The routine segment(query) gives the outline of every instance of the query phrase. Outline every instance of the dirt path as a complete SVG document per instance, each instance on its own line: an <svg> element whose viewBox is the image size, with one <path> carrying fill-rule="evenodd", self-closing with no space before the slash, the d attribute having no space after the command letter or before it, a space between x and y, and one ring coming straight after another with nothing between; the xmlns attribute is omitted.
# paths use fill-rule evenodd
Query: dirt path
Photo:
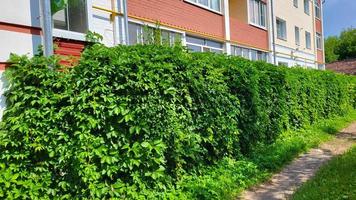
<svg viewBox="0 0 356 200"><path fill-rule="evenodd" d="M279 173L275 175L267 182L261 185L251 189L243 193L239 199L250 200L277 200L288 199L298 187L312 177L322 164L323 164L327 161L334 156L341 154L348 150L354 144L356 144L356 123L354 123L341 131L336 137L336 138L328 142L322 144L319 148L313 149L306 153L300 156L287 166Z"/></svg>

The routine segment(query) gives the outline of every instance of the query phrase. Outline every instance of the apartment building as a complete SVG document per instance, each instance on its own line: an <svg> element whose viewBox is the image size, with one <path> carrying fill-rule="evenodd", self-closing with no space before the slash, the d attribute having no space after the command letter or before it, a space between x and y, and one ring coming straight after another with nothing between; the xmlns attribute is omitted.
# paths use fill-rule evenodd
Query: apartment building
<svg viewBox="0 0 356 200"><path fill-rule="evenodd" d="M44 23L45 13L43 2L48 0L2 0L0 6L0 75L9 64L8 60L10 53L25 54L32 56L36 53L39 45L47 46L48 42L53 42L55 48L54 53L65 56L78 57L85 46L85 36L88 31L95 32L103 36L103 43L108 46L114 46L120 44L130 45L147 42L145 35L148 27L160 29L163 40L172 44L179 41L193 51L203 52L207 51L243 57L253 60L261 60L279 65L296 66L324 69L323 35L322 26L322 4L320 0L81 0L69 1L67 8L56 13L52 18L53 26L49 27ZM0 107L4 107L4 101L0 101ZM4 87L4 79L0 87Z"/></svg>
<svg viewBox="0 0 356 200"><path fill-rule="evenodd" d="M271 51L275 50L276 64L290 66L305 66L309 68L317 68L324 69L324 60L321 15L321 1L317 0L313 1L309 0L293 0L289 1L283 0L274 0L273 8L275 13L273 17L276 31L274 35L275 47Z"/></svg>

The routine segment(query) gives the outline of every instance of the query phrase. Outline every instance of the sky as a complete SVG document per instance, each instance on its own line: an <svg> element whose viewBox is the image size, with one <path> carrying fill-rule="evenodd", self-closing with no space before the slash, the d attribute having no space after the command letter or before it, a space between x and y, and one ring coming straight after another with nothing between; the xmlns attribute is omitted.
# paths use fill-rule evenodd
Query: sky
<svg viewBox="0 0 356 200"><path fill-rule="evenodd" d="M356 28L356 0L325 0L324 7L324 31L325 37L331 36L334 35L339 35L341 31L347 28L351 27Z"/></svg>

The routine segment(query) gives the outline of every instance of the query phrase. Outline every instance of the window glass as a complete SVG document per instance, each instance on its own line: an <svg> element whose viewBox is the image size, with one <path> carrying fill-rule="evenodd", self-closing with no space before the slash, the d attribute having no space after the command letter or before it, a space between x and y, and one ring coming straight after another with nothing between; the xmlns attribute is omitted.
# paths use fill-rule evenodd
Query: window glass
<svg viewBox="0 0 356 200"><path fill-rule="evenodd" d="M320 33L316 33L316 44L318 49L322 49L322 43L321 34Z"/></svg>
<svg viewBox="0 0 356 200"><path fill-rule="evenodd" d="M200 6L205 7L211 9L215 11L221 12L221 0L185 0L191 2L192 2L198 5L202 5Z"/></svg>
<svg viewBox="0 0 356 200"><path fill-rule="evenodd" d="M260 0L249 0L249 7L250 19L251 23L255 24L259 26L266 27L266 4L264 3Z"/></svg>
<svg viewBox="0 0 356 200"><path fill-rule="evenodd" d="M210 49L211 52L218 53L220 54L223 53L223 50L217 49Z"/></svg>
<svg viewBox="0 0 356 200"><path fill-rule="evenodd" d="M171 44L170 37L170 32L168 31L162 30L161 32L161 36L162 44L167 45L167 44L169 45Z"/></svg>
<svg viewBox="0 0 356 200"><path fill-rule="evenodd" d="M257 60L257 51L255 50L250 50L251 54L251 60Z"/></svg>
<svg viewBox="0 0 356 200"><path fill-rule="evenodd" d="M171 45L174 45L178 43L181 44L182 40L182 35L179 33L170 32L170 35Z"/></svg>
<svg viewBox="0 0 356 200"><path fill-rule="evenodd" d="M242 48L242 57L247 58L245 59L249 59L249 49L245 48Z"/></svg>
<svg viewBox="0 0 356 200"><path fill-rule="evenodd" d="M295 39L296 45L300 45L300 34L299 27L295 26Z"/></svg>
<svg viewBox="0 0 356 200"><path fill-rule="evenodd" d="M298 0L293 0L293 3L295 7L298 7Z"/></svg>
<svg viewBox="0 0 356 200"><path fill-rule="evenodd" d="M199 46L193 45L191 44L187 44L187 48L192 51L195 52L201 52L202 50L203 49Z"/></svg>
<svg viewBox="0 0 356 200"><path fill-rule="evenodd" d="M304 12L309 15L310 13L310 9L309 0L304 0Z"/></svg>
<svg viewBox="0 0 356 200"><path fill-rule="evenodd" d="M306 43L306 48L311 49L311 34L310 33L306 31L305 33Z"/></svg>
<svg viewBox="0 0 356 200"><path fill-rule="evenodd" d="M266 61L267 61L267 53L266 52L258 51L257 52L257 60Z"/></svg>
<svg viewBox="0 0 356 200"><path fill-rule="evenodd" d="M140 43L138 39L138 37L140 33L140 26L134 23L128 23L128 27L129 39L129 45L134 45Z"/></svg>
<svg viewBox="0 0 356 200"><path fill-rule="evenodd" d="M204 39L194 37L190 36L186 36L186 40L188 43L192 43L202 45L204 45Z"/></svg>
<svg viewBox="0 0 356 200"><path fill-rule="evenodd" d="M199 3L205 6L206 6L210 5L208 4L209 0L198 0L198 4Z"/></svg>
<svg viewBox="0 0 356 200"><path fill-rule="evenodd" d="M315 0L315 16L320 19L321 18L321 14L320 5L318 0Z"/></svg>
<svg viewBox="0 0 356 200"><path fill-rule="evenodd" d="M266 8L265 4L261 3L260 10L260 25L264 27L266 27Z"/></svg>
<svg viewBox="0 0 356 200"><path fill-rule="evenodd" d="M267 61L267 54L268 53L257 50L251 49L235 46L231 46L232 51L232 55L236 56L240 56L249 59L254 60L258 60Z"/></svg>
<svg viewBox="0 0 356 200"><path fill-rule="evenodd" d="M186 39L186 41L188 48L193 45L193 46L197 46L199 47L199 51L209 52L213 52L222 53L223 51L223 43L207 39L194 37L195 36L188 36L187 34ZM196 50L192 48L190 48L193 50Z"/></svg>
<svg viewBox="0 0 356 200"><path fill-rule="evenodd" d="M67 9L64 9L59 11L53 15L54 27L59 29L68 30L69 30L67 19Z"/></svg>
<svg viewBox="0 0 356 200"><path fill-rule="evenodd" d="M221 8L220 0L210 0L211 4L210 2L211 6L211 7L213 10L220 11L221 10L220 6Z"/></svg>
<svg viewBox="0 0 356 200"><path fill-rule="evenodd" d="M287 66L288 68L288 63L286 62L279 61L278 64L280 66Z"/></svg>
<svg viewBox="0 0 356 200"><path fill-rule="evenodd" d="M60 29L65 30L82 33L86 33L88 30L87 9L86 0L78 0L74 1L68 1L68 6L63 10L56 13L53 17L54 27Z"/></svg>
<svg viewBox="0 0 356 200"><path fill-rule="evenodd" d="M210 47L219 48L223 48L223 44L222 43L210 40L206 40L206 45Z"/></svg>
<svg viewBox="0 0 356 200"><path fill-rule="evenodd" d="M286 36L286 22L284 20L277 18L276 25L277 23L277 38L280 39L286 40L287 39Z"/></svg>

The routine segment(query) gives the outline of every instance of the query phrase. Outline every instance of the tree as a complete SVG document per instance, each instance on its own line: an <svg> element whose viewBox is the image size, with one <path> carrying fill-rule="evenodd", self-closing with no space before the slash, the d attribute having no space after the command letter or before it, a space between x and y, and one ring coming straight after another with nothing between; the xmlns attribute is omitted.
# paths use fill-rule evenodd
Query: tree
<svg viewBox="0 0 356 200"><path fill-rule="evenodd" d="M336 36L329 36L325 41L325 57L326 63L329 63L337 61L339 59L339 55L336 53L336 49L338 45L339 41L339 38Z"/></svg>
<svg viewBox="0 0 356 200"><path fill-rule="evenodd" d="M337 44L336 53L340 55L339 59L341 60L353 58L356 58L356 29L352 28L349 28L341 33L340 37L340 41L338 45Z"/></svg>
<svg viewBox="0 0 356 200"><path fill-rule="evenodd" d="M326 39L324 45L325 43L325 53L326 63L334 62L335 61L353 58L356 58L356 29L354 28L348 28L341 33L340 36L331 36Z"/></svg>

